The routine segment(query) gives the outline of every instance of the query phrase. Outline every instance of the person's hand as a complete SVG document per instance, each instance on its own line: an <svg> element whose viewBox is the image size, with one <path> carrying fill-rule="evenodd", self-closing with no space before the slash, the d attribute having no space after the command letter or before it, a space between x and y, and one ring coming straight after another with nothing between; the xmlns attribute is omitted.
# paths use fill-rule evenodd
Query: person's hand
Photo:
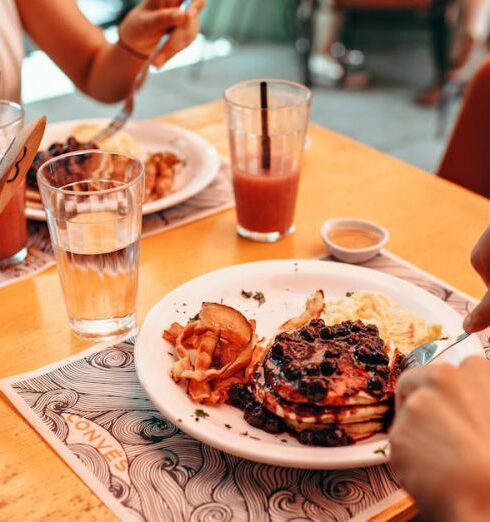
<svg viewBox="0 0 490 522"><path fill-rule="evenodd" d="M392 463L402 484L413 497L422 513L428 520L449 522L458 521L472 522L490 520L490 497L488 490L490 482L490 363L482 357L474 356L465 360L459 369L448 364L436 364L409 370L401 375L397 385L396 402L396 415L390 433Z"/></svg>
<svg viewBox="0 0 490 522"><path fill-rule="evenodd" d="M471 257L472 265L481 277L488 289L481 302L475 308L464 320L463 327L467 333L471 333L481 331L490 325L490 225L484 233L474 248Z"/></svg>
<svg viewBox="0 0 490 522"><path fill-rule="evenodd" d="M125 47L131 49L142 56L148 56L161 38L163 34L174 28L169 40L154 60L153 65L160 67L171 57L186 47L195 39L199 29L199 20L198 15L204 6L206 0L194 0L187 12L183 13L179 9L182 0L145 0L129 12L120 25L119 30L120 40Z"/></svg>

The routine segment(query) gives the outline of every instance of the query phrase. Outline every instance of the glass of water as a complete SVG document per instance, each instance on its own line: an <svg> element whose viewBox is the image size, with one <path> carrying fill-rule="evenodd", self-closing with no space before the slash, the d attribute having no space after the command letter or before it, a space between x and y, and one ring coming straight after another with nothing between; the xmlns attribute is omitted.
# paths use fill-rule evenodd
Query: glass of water
<svg viewBox="0 0 490 522"><path fill-rule="evenodd" d="M83 337L98 340L108 340L127 333L135 326L138 271L142 217L142 203L144 191L144 167L140 161L127 155L96 150L89 150L65 154L49 160L37 171L38 183L45 210L66 304L70 324L74 332Z"/></svg>

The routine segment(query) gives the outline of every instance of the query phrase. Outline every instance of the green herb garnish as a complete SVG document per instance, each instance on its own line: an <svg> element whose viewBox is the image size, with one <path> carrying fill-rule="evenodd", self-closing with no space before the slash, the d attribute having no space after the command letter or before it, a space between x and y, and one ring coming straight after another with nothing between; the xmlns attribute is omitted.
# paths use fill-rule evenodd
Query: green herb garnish
<svg viewBox="0 0 490 522"><path fill-rule="evenodd" d="M248 436L248 431L246 431L239 434L242 436Z"/></svg>
<svg viewBox="0 0 490 522"><path fill-rule="evenodd" d="M253 293L252 291L246 291L242 289L241 291L241 295L246 298L248 299L252 297Z"/></svg>
<svg viewBox="0 0 490 522"><path fill-rule="evenodd" d="M346 292L346 297L351 297L353 296L355 292Z"/></svg>
<svg viewBox="0 0 490 522"><path fill-rule="evenodd" d="M385 457L388 457L389 455L390 446L389 443L388 443L383 446L380 447L375 450L374 451L375 454L379 454Z"/></svg>
<svg viewBox="0 0 490 522"><path fill-rule="evenodd" d="M288 440L283 438L284 439L279 439L282 441L280 442L287 443L288 443Z"/></svg>
<svg viewBox="0 0 490 522"><path fill-rule="evenodd" d="M231 429L233 427L231 425L227 424L225 424L225 426L227 429Z"/></svg>
<svg viewBox="0 0 490 522"><path fill-rule="evenodd" d="M201 409L196 409L195 412L196 419L200 418L204 418L209 417L209 414L205 411Z"/></svg>
<svg viewBox="0 0 490 522"><path fill-rule="evenodd" d="M189 322L193 322L198 320L199 318L199 313L196 314L196 315L190 318L189 317Z"/></svg>

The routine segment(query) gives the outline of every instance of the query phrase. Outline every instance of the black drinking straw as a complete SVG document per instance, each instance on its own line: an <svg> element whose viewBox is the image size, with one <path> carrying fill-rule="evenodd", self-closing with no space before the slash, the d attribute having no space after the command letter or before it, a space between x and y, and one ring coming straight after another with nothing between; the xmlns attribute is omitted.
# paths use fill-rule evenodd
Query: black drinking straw
<svg viewBox="0 0 490 522"><path fill-rule="evenodd" d="M268 89L267 82L263 81L260 84L261 110L261 114L262 134L261 138L262 158L262 168L269 171L271 163L271 143L269 134L268 115Z"/></svg>

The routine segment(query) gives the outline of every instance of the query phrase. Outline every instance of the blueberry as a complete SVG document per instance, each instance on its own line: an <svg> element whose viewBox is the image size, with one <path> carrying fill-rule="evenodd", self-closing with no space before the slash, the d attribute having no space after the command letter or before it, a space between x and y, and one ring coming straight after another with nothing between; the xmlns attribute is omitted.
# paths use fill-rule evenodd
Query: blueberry
<svg viewBox="0 0 490 522"><path fill-rule="evenodd" d="M266 431L270 433L282 433L285 429L285 424L282 419L264 409L259 403L254 401L249 403L245 409L244 416L245 420L252 426Z"/></svg>
<svg viewBox="0 0 490 522"><path fill-rule="evenodd" d="M318 402L322 401L325 397L327 393L327 387L326 383L320 380L316 379L309 380L305 379L301 379L299 383L299 391L312 402Z"/></svg>
<svg viewBox="0 0 490 522"><path fill-rule="evenodd" d="M286 427L284 421L280 418L270 413L267 413L264 424L262 429L270 433L276 434L284 432Z"/></svg>
<svg viewBox="0 0 490 522"><path fill-rule="evenodd" d="M379 331L377 327L378 326L372 325L374 324L370 324L365 327L365 332L373 336L377 336L379 335Z"/></svg>
<svg viewBox="0 0 490 522"><path fill-rule="evenodd" d="M275 342L272 347L271 352L274 358L278 360L282 359L284 355L284 346L279 342Z"/></svg>
<svg viewBox="0 0 490 522"><path fill-rule="evenodd" d="M325 359L338 358L340 357L340 352L337 350L333 348L326 348L323 354L323 358Z"/></svg>
<svg viewBox="0 0 490 522"><path fill-rule="evenodd" d="M334 337L333 332L331 327L326 326L319 331L320 337L321 339L325 340L329 340L333 338Z"/></svg>
<svg viewBox="0 0 490 522"><path fill-rule="evenodd" d="M344 446L352 443L352 439L347 435L341 427L335 424L332 424L327 428L319 430L315 433L315 444L320 446L329 447L340 446Z"/></svg>
<svg viewBox="0 0 490 522"><path fill-rule="evenodd" d="M313 342L315 338L315 336L313 332L307 327L304 327L299 330L299 332L300 336L305 340L308 342Z"/></svg>
<svg viewBox="0 0 490 522"><path fill-rule="evenodd" d="M313 328L318 329L323 328L325 325L323 319L314 319L310 321L309 326Z"/></svg>
<svg viewBox="0 0 490 522"><path fill-rule="evenodd" d="M304 373L309 376L317 376L320 374L320 370L318 366L314 364L309 364L304 367Z"/></svg>
<svg viewBox="0 0 490 522"><path fill-rule="evenodd" d="M291 381L297 380L300 376L300 372L298 368L294 366L288 366L284 368L283 369L283 373L286 378Z"/></svg>
<svg viewBox="0 0 490 522"><path fill-rule="evenodd" d="M315 435L313 431L311 430L304 430L299 433L299 434L298 438L300 443L306 445L314 445L315 443Z"/></svg>
<svg viewBox="0 0 490 522"><path fill-rule="evenodd" d="M253 401L246 406L244 413L244 417L247 422L254 427L261 429L265 423L265 411L263 407L259 404L257 402Z"/></svg>
<svg viewBox="0 0 490 522"><path fill-rule="evenodd" d="M335 361L328 360L324 360L320 365L320 371L323 376L329 376L333 374L337 368L337 365Z"/></svg>
<svg viewBox="0 0 490 522"><path fill-rule="evenodd" d="M381 395L384 393L384 389L385 383L379 376L373 376L368 379L367 384L367 388L372 394L377 395Z"/></svg>
<svg viewBox="0 0 490 522"><path fill-rule="evenodd" d="M389 361L388 356L381 352L377 352L372 350L365 346L359 346L355 352L355 356L357 360L366 364L373 365L387 365Z"/></svg>
<svg viewBox="0 0 490 522"><path fill-rule="evenodd" d="M232 405L243 410L252 399L252 395L247 386L243 384L234 384L230 389L228 395L229 400Z"/></svg>

